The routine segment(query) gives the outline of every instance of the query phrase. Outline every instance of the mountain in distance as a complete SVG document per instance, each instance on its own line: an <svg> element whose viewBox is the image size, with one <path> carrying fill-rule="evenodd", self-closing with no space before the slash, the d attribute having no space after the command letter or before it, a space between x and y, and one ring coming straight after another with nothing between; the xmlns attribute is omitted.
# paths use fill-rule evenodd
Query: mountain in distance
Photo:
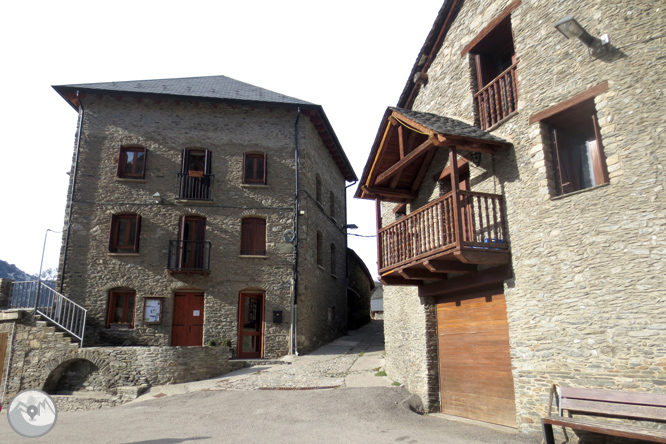
<svg viewBox="0 0 666 444"><path fill-rule="evenodd" d="M15 265L2 260L0 260L0 278L5 279L10 279L16 282L25 281L34 281L38 280L37 275L31 275L21 270ZM57 270L51 268L42 271L41 280L47 285L53 288L57 277Z"/></svg>

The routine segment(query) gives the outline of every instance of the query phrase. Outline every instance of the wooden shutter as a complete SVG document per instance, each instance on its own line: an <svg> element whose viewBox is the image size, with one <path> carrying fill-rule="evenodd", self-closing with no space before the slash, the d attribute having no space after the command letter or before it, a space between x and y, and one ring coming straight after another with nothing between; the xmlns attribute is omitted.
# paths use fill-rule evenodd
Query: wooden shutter
<svg viewBox="0 0 666 444"><path fill-rule="evenodd" d="M141 172L141 178L144 179L145 179L145 177L147 166L148 149L144 148L143 152L144 158L143 168Z"/></svg>
<svg viewBox="0 0 666 444"><path fill-rule="evenodd" d="M560 189L560 194L564 194L569 193L578 189L575 173L572 171L572 167L569 150L567 150L567 143L561 131L555 128L551 128L551 143L553 148L554 158L554 164L556 168L557 177L559 181Z"/></svg>
<svg viewBox="0 0 666 444"><path fill-rule="evenodd" d="M136 214L136 222L134 244L133 246L135 254L139 252L140 226L141 228L141 216L138 214Z"/></svg>
<svg viewBox="0 0 666 444"><path fill-rule="evenodd" d="M263 153L263 174L262 181L265 185L266 184L267 178L267 154L265 153Z"/></svg>
<svg viewBox="0 0 666 444"><path fill-rule="evenodd" d="M124 158L125 156L124 149L123 151L123 146L120 146L119 149L118 157L117 172L117 177L123 177L124 173L125 173L124 169L125 163L126 163Z"/></svg>
<svg viewBox="0 0 666 444"><path fill-rule="evenodd" d="M0 333L0 381L4 380L3 379L4 374L4 366L6 358L8 345L8 333Z"/></svg>
<svg viewBox="0 0 666 444"><path fill-rule="evenodd" d="M593 112L592 117L596 142L596 147L591 150L591 155L593 166L595 185L609 182L608 172L606 165L604 150L601 137L600 129L597 117Z"/></svg>
<svg viewBox="0 0 666 444"><path fill-rule="evenodd" d="M109 238L109 242L108 251L111 252L115 252L116 250L116 240L118 227L117 216L112 214L111 218L111 222Z"/></svg>
<svg viewBox="0 0 666 444"><path fill-rule="evenodd" d="M188 149L184 149L181 154L181 172L184 176L188 174L189 164L189 151Z"/></svg>
<svg viewBox="0 0 666 444"><path fill-rule="evenodd" d="M256 218L246 218L242 220L241 239L241 254L246 255L266 255L266 222L264 219Z"/></svg>
<svg viewBox="0 0 666 444"><path fill-rule="evenodd" d="M204 173L207 174L211 174L212 168L212 152L209 150L205 150L205 158Z"/></svg>

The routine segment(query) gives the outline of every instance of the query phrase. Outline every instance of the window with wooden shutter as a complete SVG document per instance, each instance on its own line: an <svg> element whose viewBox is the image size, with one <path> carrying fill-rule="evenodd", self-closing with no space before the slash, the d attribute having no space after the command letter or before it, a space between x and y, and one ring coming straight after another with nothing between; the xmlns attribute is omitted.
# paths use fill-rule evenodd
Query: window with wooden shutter
<svg viewBox="0 0 666 444"><path fill-rule="evenodd" d="M119 289L114 289L109 292L109 297L107 317L106 327L119 329L126 328L134 328L134 316L136 296L136 291L132 289L127 289L121 288Z"/></svg>
<svg viewBox="0 0 666 444"><path fill-rule="evenodd" d="M243 183L248 184L266 184L267 168L267 157L265 153L244 153L243 174Z"/></svg>
<svg viewBox="0 0 666 444"><path fill-rule="evenodd" d="M317 172L316 177L316 188L315 192L316 196L316 201L321 204L322 202L322 181L320 176Z"/></svg>
<svg viewBox="0 0 666 444"><path fill-rule="evenodd" d="M137 214L121 214L119 215L112 215L110 239L109 244L109 252L116 253L139 253L139 244L141 220L141 216Z"/></svg>
<svg viewBox="0 0 666 444"><path fill-rule="evenodd" d="M589 99L577 105L555 114L542 121L548 125L554 174L556 185L556 194L561 195L596 186L608 182L608 174L593 99Z"/></svg>
<svg viewBox="0 0 666 444"><path fill-rule="evenodd" d="M117 176L120 178L124 178L141 179L145 178L145 168L147 156L147 150L142 147L129 147L121 146L119 154Z"/></svg>
<svg viewBox="0 0 666 444"><path fill-rule="evenodd" d="M242 220L241 235L241 255L253 255L266 256L266 220L261 218L245 218Z"/></svg>

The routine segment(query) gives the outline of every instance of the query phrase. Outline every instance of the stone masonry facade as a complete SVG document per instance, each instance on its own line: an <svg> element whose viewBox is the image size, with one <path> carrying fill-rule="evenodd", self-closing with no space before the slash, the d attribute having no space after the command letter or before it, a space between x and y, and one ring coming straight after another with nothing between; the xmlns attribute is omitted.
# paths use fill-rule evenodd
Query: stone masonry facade
<svg viewBox="0 0 666 444"><path fill-rule="evenodd" d="M284 233L294 229L294 194L295 190L294 135L298 107L262 107L99 94L82 97L84 108L69 244L63 235L60 270L64 270L62 293L89 309L85 345L170 346L175 292L191 290L205 293L203 343L230 341L237 348L239 293L244 290L265 292L263 357L272 358L289 354L295 249ZM344 178L309 119L301 114L298 125L301 194L299 282L298 341L303 351L308 351L346 332L345 234L341 227L345 224ZM167 270L169 241L178 239L180 217L190 215L206 217L206 240L211 242L210 275L170 275ZM179 201L178 180L182 152L185 148L210 150L214 177L211 202ZM108 248L112 214L133 213L141 215L139 254L112 254ZM137 291L133 329L109 329L105 327L110 289L127 287ZM241 256L241 222L246 216L266 219L266 256ZM119 146L137 145L147 149L145 180L116 178ZM267 168L266 186L242 184L243 152L265 152ZM316 231L323 233L326 264L330 260L329 245L335 245L337 272L334 277L325 263L323 271L316 267ZM145 297L163 297L162 323L153 325L142 323ZM316 174L321 178L325 202L314 203ZM334 217L330 216L329 196L335 196ZM282 312L282 323L273 323L273 312ZM151 196L158 191L163 199L158 205ZM69 177L75 177L74 165ZM68 257L63 265L65 249Z"/></svg>
<svg viewBox="0 0 666 444"><path fill-rule="evenodd" d="M504 283L507 305L518 427L527 433L538 430L548 402L549 386L554 383L571 386L658 393L666 393L666 328L665 273L666 261L665 124L663 108L666 80L666 21L662 20L664 3L645 0L621 2L523 0L510 14L517 65L518 111L490 131L513 144L513 149L491 156L484 153L480 166L470 165L472 191L503 194L511 249L514 278ZM604 82L609 86L594 99L610 182L558 197L555 192L553 153L544 123L529 123L529 117ZM443 44L428 71L428 84L420 90L411 109L455 118L471 124L479 122L472 98L477 89L472 55L461 56L462 49L513 1L507 0L476 0L461 2ZM434 302L419 298L416 287L384 287L387 363L387 374L420 396L431 410L437 410L437 366ZM609 33L612 47L606 52L590 51L576 39L566 40L552 25L571 14L594 36ZM439 196L438 185L425 180L410 211ZM446 155L436 154L427 178L447 165ZM394 220L391 204L383 204L384 225Z"/></svg>

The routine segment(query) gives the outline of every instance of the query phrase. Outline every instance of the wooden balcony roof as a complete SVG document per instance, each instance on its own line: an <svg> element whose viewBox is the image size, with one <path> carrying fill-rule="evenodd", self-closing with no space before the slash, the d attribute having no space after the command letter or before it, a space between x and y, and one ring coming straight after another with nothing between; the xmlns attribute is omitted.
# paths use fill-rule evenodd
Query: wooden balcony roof
<svg viewBox="0 0 666 444"><path fill-rule="evenodd" d="M478 128L458 120L433 114L397 108L389 107L383 118L360 182L355 197L395 202L405 202L414 199L427 170L438 147L455 148L461 151L491 153L510 148L511 144Z"/></svg>

